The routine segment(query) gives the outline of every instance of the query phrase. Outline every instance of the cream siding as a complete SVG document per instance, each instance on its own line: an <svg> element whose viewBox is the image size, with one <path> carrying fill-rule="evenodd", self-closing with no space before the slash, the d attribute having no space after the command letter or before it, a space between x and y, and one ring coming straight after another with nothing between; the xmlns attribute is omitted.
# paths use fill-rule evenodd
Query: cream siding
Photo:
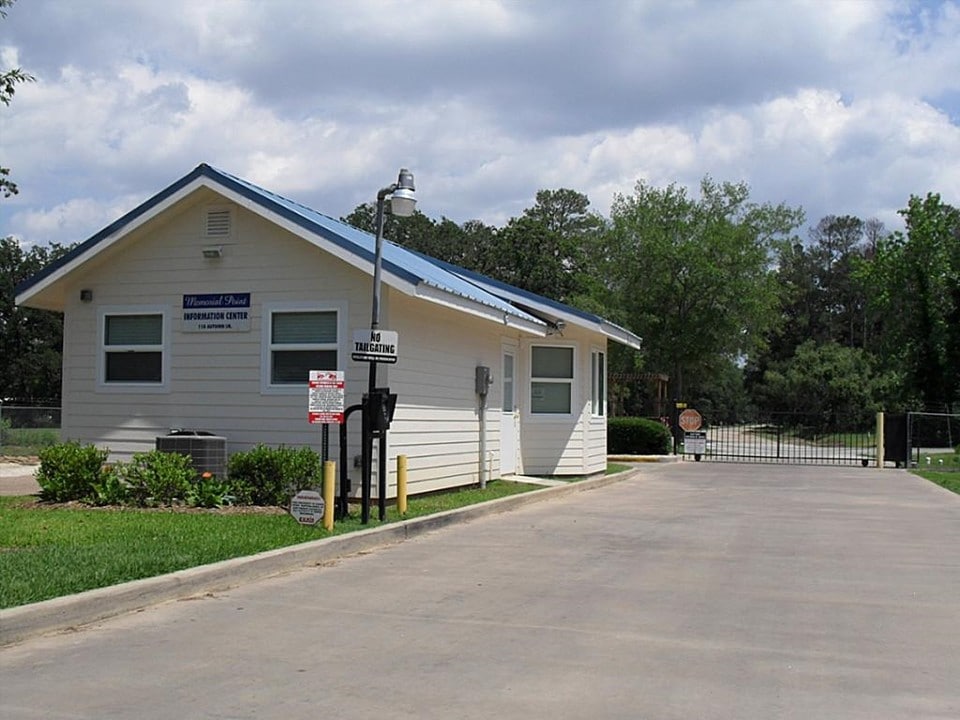
<svg viewBox="0 0 960 720"><path fill-rule="evenodd" d="M236 231L224 247L222 259L204 260L200 248L208 243L201 232L207 203L201 199L179 212L175 210L138 230L71 275L65 319L63 436L108 447L116 457L153 448L156 436L176 427L207 430L226 437L230 451L249 448L258 443L319 446L320 428L306 423L306 389L261 392L261 354L265 305L303 302L345 308L348 315L340 319L341 366L347 371L348 403L359 402L361 389L365 388L367 366L349 362L346 340L351 328L369 326L370 277L239 206L232 206ZM98 308L141 305L166 306L170 323L170 377L167 392L143 392L130 388L97 386ZM183 294L245 291L251 294L251 330L244 332L181 332ZM93 302L80 303L79 289L92 289ZM337 453L337 430L331 432L331 455ZM219 207L223 200L205 192L207 202L216 197Z"/></svg>
<svg viewBox="0 0 960 720"><path fill-rule="evenodd" d="M155 438L179 427L204 430L226 437L230 453L262 444L320 447L320 427L307 424L307 388L263 388L265 326L267 309L294 304L339 309L339 367L346 372L347 406L359 403L368 385L369 364L351 361L349 351L353 330L369 327L372 277L277 225L207 189L202 189L145 223L67 275L58 286L66 296L64 338L63 437L109 448L114 459L154 448ZM383 285L381 327L399 332L399 363L379 366L377 383L398 394L398 404L387 447L388 496L394 496L396 455L407 454L411 494L477 483L480 476L480 408L474 380L477 365L489 366L493 375L485 418L486 456L482 460L492 480L500 475L501 360L504 342L516 346L515 395L519 413L517 474L580 475L604 471L606 460L606 419L591 414L591 348L607 346L601 333L569 326L562 335L532 339L522 331L451 307L418 299ZM131 308L140 306L163 307L168 321L168 380L164 388L146 390L103 385L98 381L99 325L103 307ZM562 418L530 414L530 349L532 345L570 345L576 349L572 416ZM202 293L251 293L251 328L242 332L182 332L182 295ZM207 208L231 209L233 225L230 236L213 241L203 235ZM360 453L360 415L351 418L347 464L355 492L359 491L359 472L352 459ZM223 245L222 258L205 260L200 249L210 244ZM338 428L330 428L331 456L338 460ZM80 289L92 290L93 302L80 302Z"/></svg>
<svg viewBox="0 0 960 720"><path fill-rule="evenodd" d="M394 423L389 434L389 465L393 469L396 454L408 455L408 481L411 494L451 486L478 483L480 467L480 413L479 398L475 391L475 368L481 364L490 367L496 379L488 394L485 418L487 467L492 469L491 477L498 476L500 387L499 383L500 349L505 330L492 323L443 307L417 301L397 293L390 293L389 328L399 332L399 362L389 369L390 391L398 393L398 405ZM395 480L391 472L391 495Z"/></svg>

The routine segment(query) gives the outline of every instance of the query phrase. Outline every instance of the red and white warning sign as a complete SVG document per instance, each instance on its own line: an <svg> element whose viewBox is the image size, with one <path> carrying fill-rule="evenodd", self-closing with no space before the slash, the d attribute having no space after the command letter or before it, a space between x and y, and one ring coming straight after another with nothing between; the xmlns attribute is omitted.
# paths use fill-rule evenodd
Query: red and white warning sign
<svg viewBox="0 0 960 720"><path fill-rule="evenodd" d="M696 409L685 409L680 414L678 418L678 423L681 429L688 432L696 431L700 429L702 424L702 416Z"/></svg>
<svg viewBox="0 0 960 720"><path fill-rule="evenodd" d="M343 424L345 400L345 384L343 371L325 371L311 370L309 374L308 394L309 392L308 419L311 424Z"/></svg>

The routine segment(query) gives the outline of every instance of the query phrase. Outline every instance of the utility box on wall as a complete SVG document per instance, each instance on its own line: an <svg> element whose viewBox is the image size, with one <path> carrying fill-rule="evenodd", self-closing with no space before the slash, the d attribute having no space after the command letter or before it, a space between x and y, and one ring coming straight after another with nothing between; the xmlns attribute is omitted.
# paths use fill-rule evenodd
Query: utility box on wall
<svg viewBox="0 0 960 720"><path fill-rule="evenodd" d="M486 396L493 381L490 368L486 366L477 366L475 369L475 393L482 396Z"/></svg>

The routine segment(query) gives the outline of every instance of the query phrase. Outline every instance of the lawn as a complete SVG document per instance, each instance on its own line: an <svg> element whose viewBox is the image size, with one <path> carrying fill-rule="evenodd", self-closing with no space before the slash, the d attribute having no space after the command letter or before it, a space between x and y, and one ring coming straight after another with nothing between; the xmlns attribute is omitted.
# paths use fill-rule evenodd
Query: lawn
<svg viewBox="0 0 960 720"><path fill-rule="evenodd" d="M960 472L947 470L943 471L937 470L913 469L913 473L921 477L937 484L955 493L960 494Z"/></svg>
<svg viewBox="0 0 960 720"><path fill-rule="evenodd" d="M44 506L31 497L0 497L0 608L6 608L193 567L380 525L375 506L369 524L361 525L358 506L345 521L336 523L333 533L328 533L320 526L301 526L283 511L184 511ZM399 516L394 505L389 507L384 523L413 518L542 488L542 486L493 480L482 490L475 488L411 497L405 518Z"/></svg>

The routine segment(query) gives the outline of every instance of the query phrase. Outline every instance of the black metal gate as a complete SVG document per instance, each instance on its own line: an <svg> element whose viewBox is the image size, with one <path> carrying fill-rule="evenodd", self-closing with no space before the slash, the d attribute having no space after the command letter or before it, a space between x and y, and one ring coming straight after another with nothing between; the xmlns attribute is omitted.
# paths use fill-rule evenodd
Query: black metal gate
<svg viewBox="0 0 960 720"><path fill-rule="evenodd" d="M695 460L762 463L872 466L876 464L876 442L875 423L869 423L863 418L853 420L844 418L811 416L787 412L770 412L757 415L752 421L732 423L714 423L705 415L702 430L706 436L706 445L696 447L705 451L695 455L684 448L684 458ZM678 440L683 443L683 431Z"/></svg>

